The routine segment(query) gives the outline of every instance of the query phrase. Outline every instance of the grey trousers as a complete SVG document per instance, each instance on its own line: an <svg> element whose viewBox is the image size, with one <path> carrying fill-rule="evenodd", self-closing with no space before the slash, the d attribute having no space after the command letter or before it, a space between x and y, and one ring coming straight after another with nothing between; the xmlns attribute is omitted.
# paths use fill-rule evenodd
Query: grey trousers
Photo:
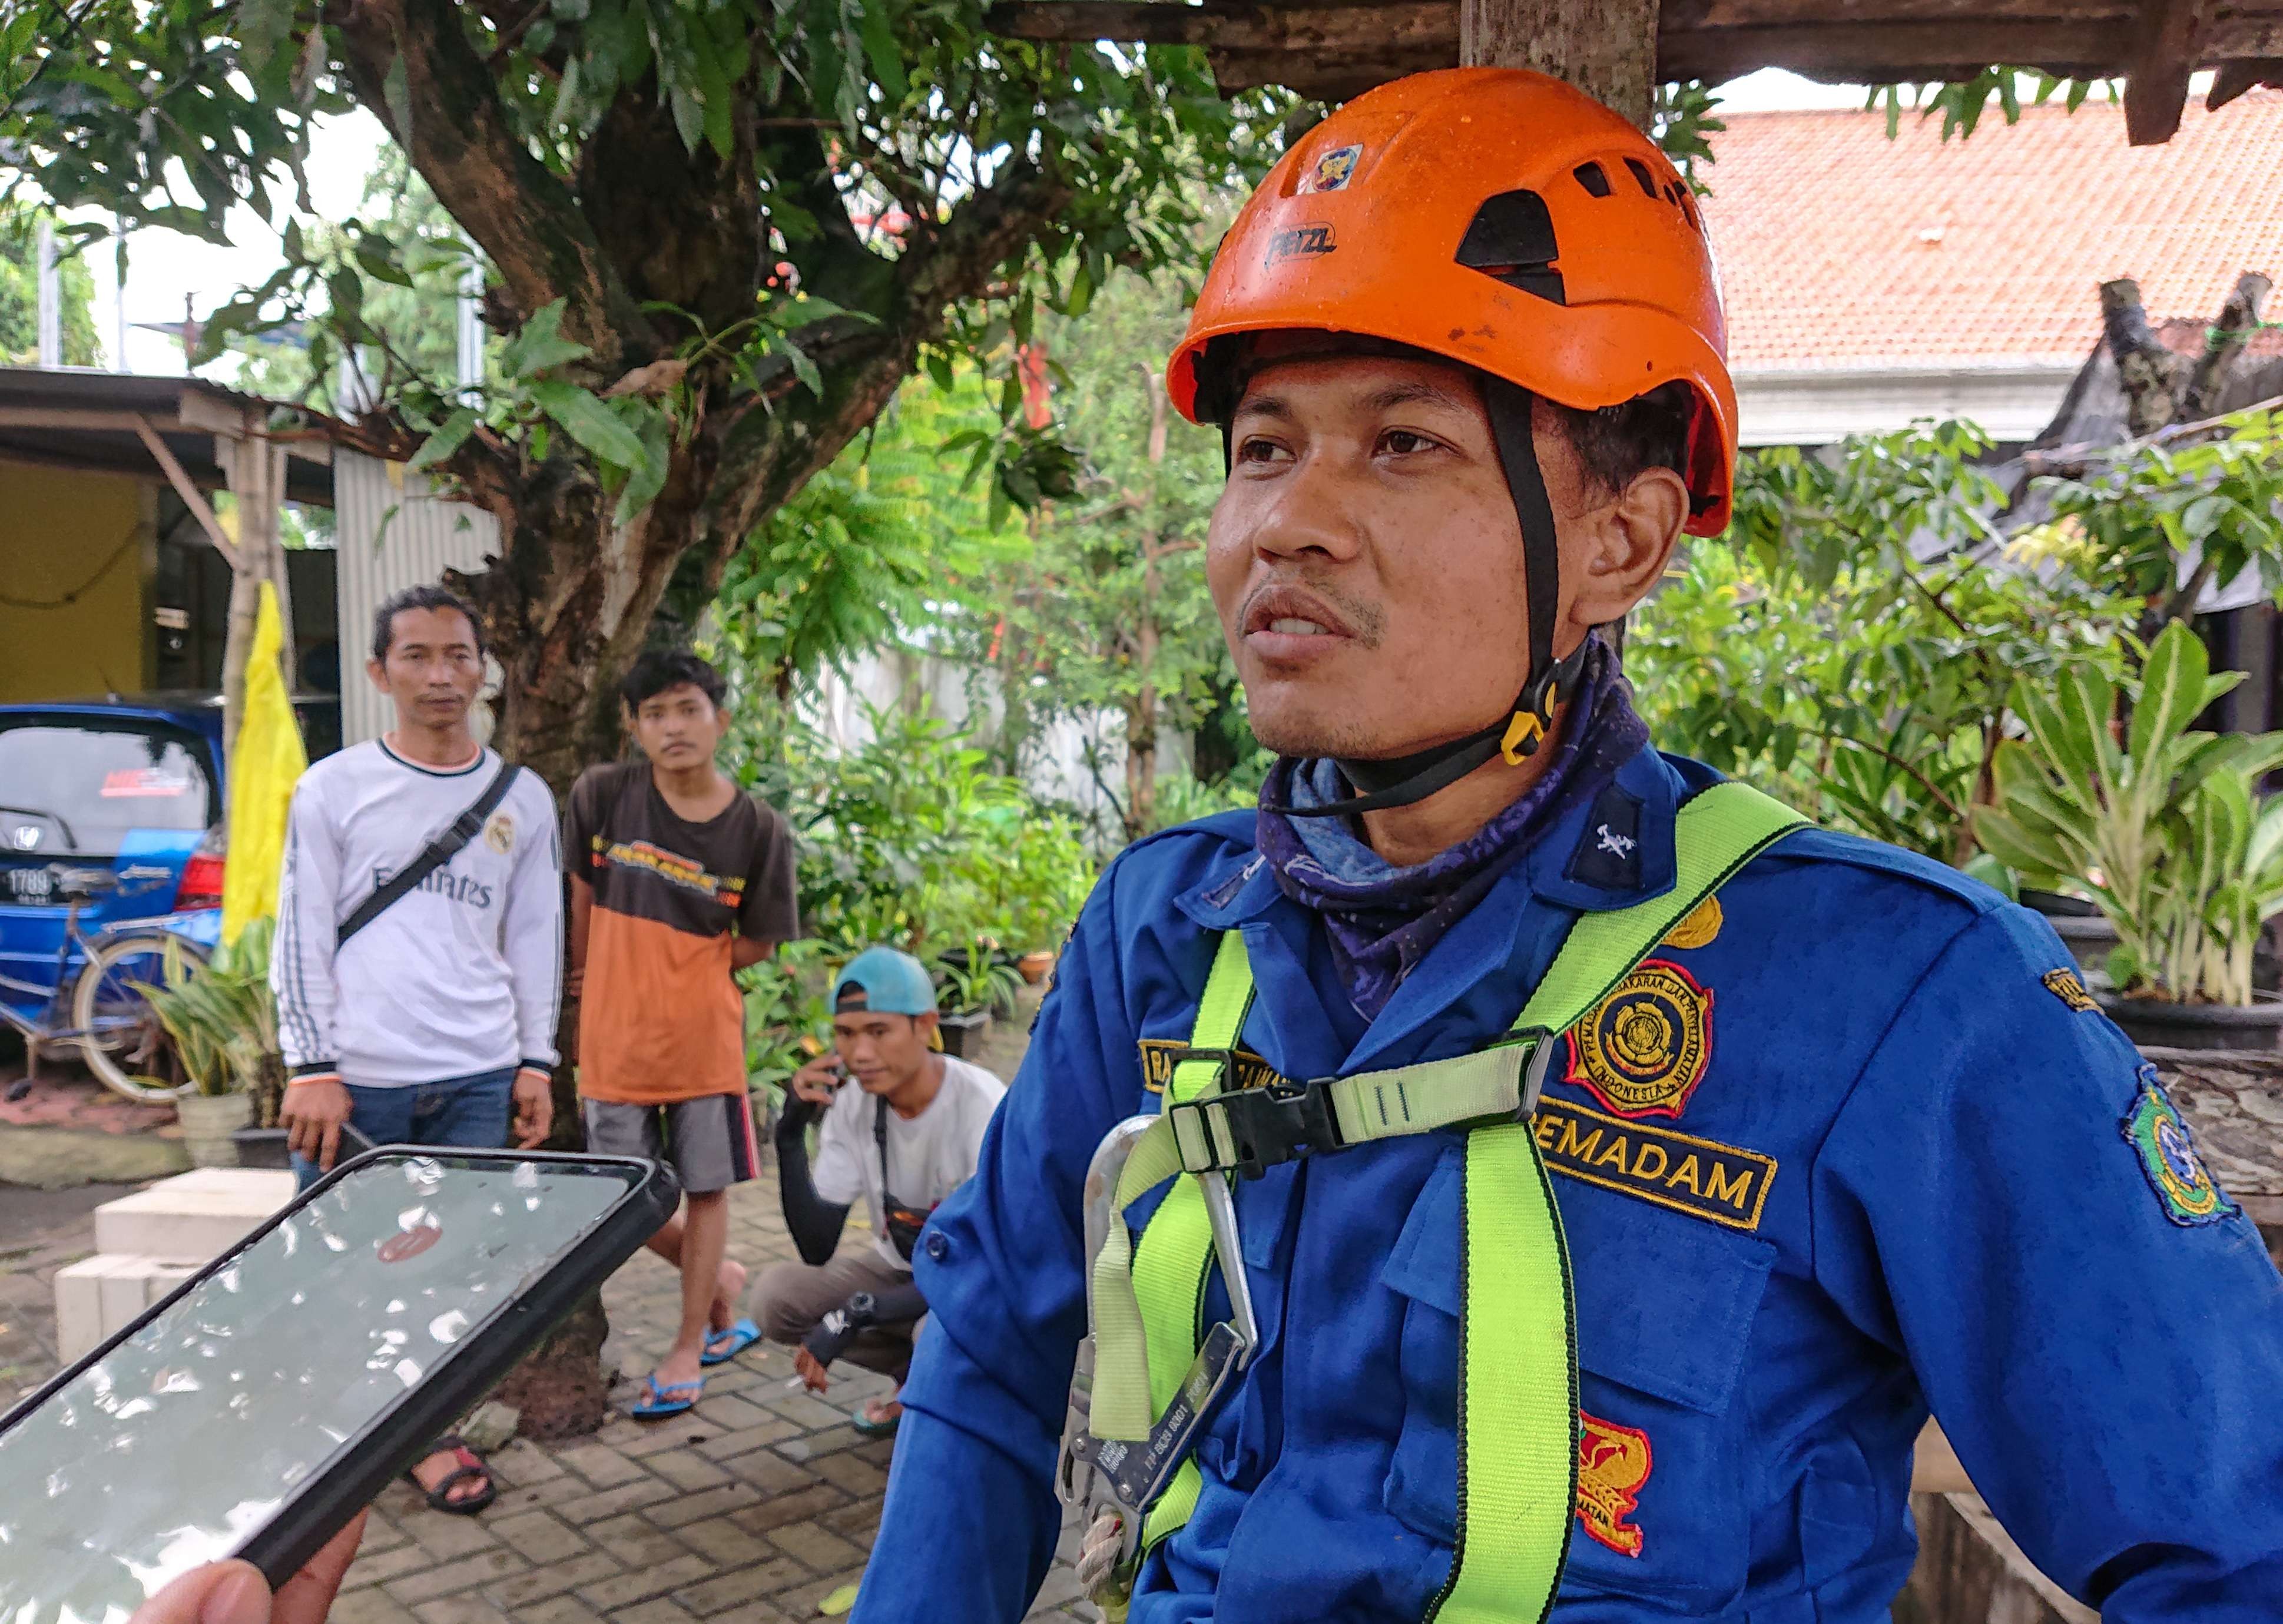
<svg viewBox="0 0 2283 1624"><path fill-rule="evenodd" d="M799 1344L827 1314L862 1291L877 1293L909 1285L909 1272L891 1266L881 1257L868 1232L821 1266L795 1262L778 1263L763 1273L751 1291L752 1314L768 1340L788 1346ZM925 1317L917 1321L862 1331L849 1344L842 1356L860 1365L902 1381L910 1368L915 1337Z"/></svg>

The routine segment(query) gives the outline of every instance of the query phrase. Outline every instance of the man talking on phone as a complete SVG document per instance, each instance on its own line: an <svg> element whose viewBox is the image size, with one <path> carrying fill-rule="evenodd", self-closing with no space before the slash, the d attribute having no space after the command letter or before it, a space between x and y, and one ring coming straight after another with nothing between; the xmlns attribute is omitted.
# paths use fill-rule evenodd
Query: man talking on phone
<svg viewBox="0 0 2283 1624"><path fill-rule="evenodd" d="M394 728L316 764L298 782L292 803L270 974L289 1082L280 1115L304 1186L334 1165L346 1124L370 1142L490 1149L541 1145L552 1125L551 1078L564 952L562 891L554 801L545 785L477 742L469 719L485 675L480 631L468 605L440 587L415 587L393 597L377 611L368 675L394 703ZM491 1502L495 1489L474 1453L448 1435L411 1474L434 1510L471 1515Z"/></svg>
<svg viewBox="0 0 2283 1624"><path fill-rule="evenodd" d="M796 1367L812 1391L826 1391L830 1364L841 1356L903 1381L925 1303L913 1283L911 1261L929 1213L973 1173L986 1130L1006 1089L986 1069L935 1051L938 1015L933 984L916 958L889 947L874 945L849 962L832 987L834 1050L796 1072L775 1135L784 1216L803 1260L769 1270L757 1285L755 1316L771 1340L799 1345ZM875 1237L871 1245L836 1255L848 1208L862 1196ZM877 1436L895 1431L900 1403L874 1399L852 1423L860 1433ZM812 1164L806 1134L819 1122L816 1153Z"/></svg>

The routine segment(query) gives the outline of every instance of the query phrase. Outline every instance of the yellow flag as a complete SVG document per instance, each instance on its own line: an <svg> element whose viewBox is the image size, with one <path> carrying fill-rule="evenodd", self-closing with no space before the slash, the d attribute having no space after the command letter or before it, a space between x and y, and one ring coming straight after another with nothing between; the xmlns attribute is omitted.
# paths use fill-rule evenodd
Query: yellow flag
<svg viewBox="0 0 2283 1624"><path fill-rule="evenodd" d="M224 876L222 940L233 944L251 921L276 913L289 809L293 786L308 764L279 662L284 637L274 585L261 582L256 626L246 676L244 711L235 747L229 762L229 846Z"/></svg>

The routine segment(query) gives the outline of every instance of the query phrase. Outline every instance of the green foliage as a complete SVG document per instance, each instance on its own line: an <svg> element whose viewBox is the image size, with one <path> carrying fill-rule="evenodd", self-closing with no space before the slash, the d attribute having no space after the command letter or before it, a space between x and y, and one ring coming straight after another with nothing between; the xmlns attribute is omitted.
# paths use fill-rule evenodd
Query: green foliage
<svg viewBox="0 0 2283 1624"><path fill-rule="evenodd" d="M34 208L0 206L0 365L35 366L38 360L38 224L42 218L54 219ZM70 242L58 237L61 360L66 366L96 366L102 361L92 311L92 278L82 256L68 253Z"/></svg>
<svg viewBox="0 0 2283 1624"><path fill-rule="evenodd" d="M1890 139L1897 134L1906 102L1923 119L1942 115L1942 140L1969 137L1994 102L2007 125L2017 123L2022 109L2022 89L2026 79L2031 90L2030 105L2042 105L2058 97L2072 113L2099 88L2112 101L2117 98L2117 81L2058 78L2038 69L1996 66L1983 69L1962 81L1914 84L1892 83L1872 86L1866 107L1884 110Z"/></svg>
<svg viewBox="0 0 2283 1624"><path fill-rule="evenodd" d="M739 780L783 812L799 839L799 895L804 927L844 958L873 943L889 943L923 958L980 939L1016 952L1059 942L1092 883L1093 867L1070 817L1037 803L1018 781L993 771L988 753L924 711L867 709L871 740L845 752L774 704L760 710L742 701L742 681L729 758Z"/></svg>
<svg viewBox="0 0 2283 1624"><path fill-rule="evenodd" d="M1000 960L987 938L979 938L955 954L939 957L931 970L939 986L939 1002L943 1014L960 1014L994 1010L1011 1014L1024 983L1013 966Z"/></svg>
<svg viewBox="0 0 2283 1624"><path fill-rule="evenodd" d="M2271 409L2256 408L2232 415L2211 438L2169 443L2161 435L2094 458L2094 465L2079 478L2039 480L2055 517L2051 523L2021 540L2038 556L2064 563L2081 575L2115 581L2150 602L2157 621L2186 616L2207 584L2229 582L2253 569L2271 598L2283 586L2283 418ZM2193 552L2201 563L2182 579L2186 556Z"/></svg>
<svg viewBox="0 0 2283 1624"><path fill-rule="evenodd" d="M224 242L226 211L242 203L285 227L316 117L367 106L446 195L458 236L480 243L525 319L568 300L564 327L587 346L509 369L506 395L462 416L448 370L401 328L424 323L376 290L422 286L405 237L362 221L292 242L281 272L216 315L213 343L296 322L405 363L383 369L381 405L417 434L448 437L434 464L516 449L535 462L569 455L596 469L627 524L665 480L635 468L670 458L703 423L781 409L791 389L834 402L870 355L845 342L851 326L896 323L933 366L964 357L1006 381L1044 306L1078 306L1120 265L1195 274L1200 190L1260 174L1279 151L1283 93L1222 100L1197 50L1031 44L991 35L985 0L547 0L529 8L460 7L385 21L292 0L92 0L10 17L11 60L0 74L0 142L27 155L50 197ZM676 354L696 372L675 400L594 400L613 380L581 368L604 328L636 360ZM759 213L762 239L733 272L742 290L682 272L657 236ZM628 176L609 173L629 133L670 127L690 161L655 167L651 214L627 206ZM1006 477L1017 498L1054 494L1056 471L1015 435ZM804 314L752 308L787 288L789 283L840 301ZM702 310L660 297L702 283ZM455 85L440 115L434 86ZM845 316L822 336L801 329Z"/></svg>
<svg viewBox="0 0 2283 1624"><path fill-rule="evenodd" d="M772 1109L781 1108L786 1083L795 1070L822 1051L822 1034L830 1027L830 1013L825 995L830 975L837 967L836 944L812 938L781 944L773 957L743 972L749 1088L766 1096Z"/></svg>
<svg viewBox="0 0 2283 1624"><path fill-rule="evenodd" d="M1972 806L1989 800L1995 753L2018 725L2008 698L2017 681L2047 683L2075 665L2116 675L2140 601L2096 589L2070 571L1999 569L1989 559L2000 547L1983 513L1998 495L1975 462L1987 442L1971 427L1949 423L1849 441L1829 460L1782 447L1747 456L1740 465L1735 521L1720 540L1694 545L1685 563L1642 613L1626 649L1646 716L1660 742L1757 779L1818 818L1963 866L1975 856ZM1946 556L1922 563L1912 547Z"/></svg>
<svg viewBox="0 0 2283 1624"><path fill-rule="evenodd" d="M2253 953L2264 920L2283 910L2283 799L2258 804L2258 780L2283 762L2283 734L2221 735L2190 730L2194 717L2242 680L2240 673L2210 674L2205 647L2186 625L2171 623L2149 647L2139 680L2121 685L2080 668L2066 671L2052 690L2025 683L2014 701L2027 725L2027 742L2006 744L1997 758L1998 806L1976 816L1983 846L2035 885L2089 895L2116 928L2120 940L2108 967L2123 992L2177 1001L2249 1005ZM2130 728L2120 742L2115 725L2120 691L2132 703Z"/></svg>
<svg viewBox="0 0 2283 1624"><path fill-rule="evenodd" d="M991 622L989 585L1028 550L1019 528L991 519L989 499L944 450L948 442L988 440L997 422L970 369L963 371L951 392L917 382L907 386L866 435L765 522L730 561L713 603L722 649L782 701L830 668L845 672L855 657L906 641L973 643Z"/></svg>
<svg viewBox="0 0 2283 1624"><path fill-rule="evenodd" d="M265 918L250 923L236 943L219 947L204 967L193 967L170 939L163 963L161 986L136 983L173 1043L185 1074L200 1095L220 1095L243 1090L259 1092L267 1075L278 1067L277 1019L268 976L273 921Z"/></svg>

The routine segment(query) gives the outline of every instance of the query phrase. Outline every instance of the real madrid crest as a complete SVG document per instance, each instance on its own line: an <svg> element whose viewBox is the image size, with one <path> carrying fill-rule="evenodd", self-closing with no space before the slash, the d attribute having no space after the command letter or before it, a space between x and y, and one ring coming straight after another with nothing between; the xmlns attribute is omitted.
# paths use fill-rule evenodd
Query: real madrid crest
<svg viewBox="0 0 2283 1624"><path fill-rule="evenodd" d="M511 851L515 843L516 829L513 818L506 812L501 812L494 814L484 827L483 835L486 843L496 853L506 855Z"/></svg>
<svg viewBox="0 0 2283 1624"><path fill-rule="evenodd" d="M1571 1029L1568 1082L1586 1088L1607 1109L1623 1117L1679 1116L1709 1065L1710 993L1677 964L1652 959L1640 964Z"/></svg>

